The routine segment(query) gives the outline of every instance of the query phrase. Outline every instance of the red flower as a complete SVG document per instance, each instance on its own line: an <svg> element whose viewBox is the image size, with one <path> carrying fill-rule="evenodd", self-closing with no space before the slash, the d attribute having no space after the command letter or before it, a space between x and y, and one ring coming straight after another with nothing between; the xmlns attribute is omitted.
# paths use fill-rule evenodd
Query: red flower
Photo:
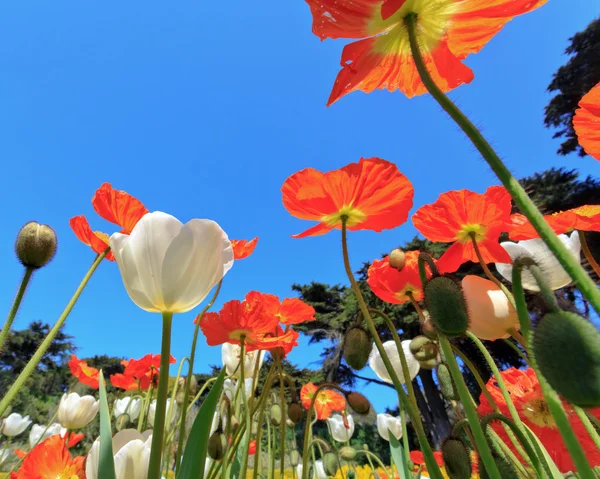
<svg viewBox="0 0 600 479"><path fill-rule="evenodd" d="M346 403L344 396L335 391L328 389L324 389L319 392L314 404L315 411L319 420L324 420L329 418L333 412L344 410ZM306 383L301 390L300 395L303 406L308 410L310 407L311 402L317 390L317 386L312 383Z"/></svg>
<svg viewBox="0 0 600 479"><path fill-rule="evenodd" d="M600 83L598 83L580 100L579 105L580 108L576 110L573 120L573 126L579 141L585 152L597 160L600 160Z"/></svg>
<svg viewBox="0 0 600 479"><path fill-rule="evenodd" d="M559 212L549 215L543 217L556 234L562 234L573 230L588 231L600 231L600 205L586 205L572 209ZM515 241L526 240L539 237L539 235L524 215L518 214L511 215L511 227L509 231L510 238Z"/></svg>
<svg viewBox="0 0 600 479"><path fill-rule="evenodd" d="M62 438L58 435L54 435L45 440L32 449L28 455L24 459L19 471L11 476L15 479L55 479L59 478L72 479L85 479L85 471L84 467L85 459L83 456L72 458Z"/></svg>
<svg viewBox="0 0 600 479"><path fill-rule="evenodd" d="M85 384L94 389L99 389L99 373L98 369L89 366L85 360L79 360L75 354L73 354L71 359L68 364L72 373L81 383Z"/></svg>
<svg viewBox="0 0 600 479"><path fill-rule="evenodd" d="M160 370L161 354L149 354L138 360L132 358L128 361L121 361L125 368L125 372L111 375L110 379L113 386L126 390L137 390L135 389L147 390L151 385L157 382ZM169 364L175 364L177 360L171 355L169 359Z"/></svg>
<svg viewBox="0 0 600 479"><path fill-rule="evenodd" d="M522 420L533 432L542 443L561 472L575 471L575 467L542 394L540 385L533 369L521 370L510 368L501 373L511 397ZM585 452L586 456L592 467L600 465L600 452L595 446L570 404L563 403L571 425ZM510 418L507 405L493 377L485 386L503 414ZM502 426L497 422L491 422L492 427L517 456L520 457ZM494 412L493 407L482 392L478 412L481 416ZM600 407L587 410L600 419Z"/></svg>
<svg viewBox="0 0 600 479"><path fill-rule="evenodd" d="M131 390L144 389L140 387L140 382L137 378L120 373L118 373L110 376L110 380L113 386L122 389L129 391Z"/></svg>
<svg viewBox="0 0 600 479"><path fill-rule="evenodd" d="M246 258L252 254L256 246L258 241L258 237L256 237L250 241L246 240L230 240L233 249L234 255L234 260L240 260Z"/></svg>
<svg viewBox="0 0 600 479"><path fill-rule="evenodd" d="M412 217L414 226L428 239L437 242L454 242L438 261L438 267L441 273L455 272L465 261L479 262L471 240L473 234L485 262L512 263L511 258L498 242L499 233L509 230L510 224L511 197L503 187L493 185L483 195L468 190L452 191L442 194L435 203L421 207Z"/></svg>
<svg viewBox="0 0 600 479"><path fill-rule="evenodd" d="M315 312L314 308L301 300L297 298L287 298L280 302L277 296L255 292L251 292L246 297L245 302L253 304L263 304L268 313L276 316L281 323L288 325L298 324L315 320Z"/></svg>
<svg viewBox="0 0 600 479"><path fill-rule="evenodd" d="M328 101L329 106L345 94L358 90L369 93L377 89L400 90L408 97L422 94L427 91L418 74L412 55L404 19L409 13L417 14L417 28L422 54L428 70L436 84L445 92L473 80L473 72L461 62L471 53L476 53L515 16L528 12L544 4L548 0L496 0L483 2L479 0L444 0L433 2L426 0L355 0L344 2L337 0L307 0L313 16L313 31L321 40L342 38L359 40L345 46L342 53L341 68Z"/></svg>
<svg viewBox="0 0 600 479"><path fill-rule="evenodd" d="M418 270L418 261L419 251L409 251L405 253L405 265L400 271L390 266L388 255L383 260L374 260L368 270L368 277L367 282L375 295L384 301L394 304L402 304L410 300L409 293L415 301L421 301L423 298L423 293L422 286Z"/></svg>
<svg viewBox="0 0 600 479"><path fill-rule="evenodd" d="M299 238L324 234L335 228L341 230L342 216L346 217L348 230L373 230L378 232L396 227L405 222L413 202L413 188L411 183L398 169L394 164L378 158L362 159L335 171L323 173L311 168L304 169L289 177L282 186L283 204L290 214L301 219L319 221L317 225L293 237Z"/></svg>
<svg viewBox="0 0 600 479"><path fill-rule="evenodd" d="M288 355L294 347L298 345L299 333L291 329L286 332L278 325L274 333L264 335L258 339L253 346L253 349L267 350L273 353L276 348L281 348L281 352L284 357Z"/></svg>
<svg viewBox="0 0 600 479"><path fill-rule="evenodd" d="M92 232L92 231L88 222L84 215L76 216L70 219L70 226L79 240L83 243L91 247L92 250L98 254L103 253L109 246L109 238L108 234L101 232ZM106 259L110 261L115 261L114 256L112 252L107 252Z"/></svg>
<svg viewBox="0 0 600 479"><path fill-rule="evenodd" d="M249 443L248 454L250 455L254 455L256 452L256 440L254 440Z"/></svg>

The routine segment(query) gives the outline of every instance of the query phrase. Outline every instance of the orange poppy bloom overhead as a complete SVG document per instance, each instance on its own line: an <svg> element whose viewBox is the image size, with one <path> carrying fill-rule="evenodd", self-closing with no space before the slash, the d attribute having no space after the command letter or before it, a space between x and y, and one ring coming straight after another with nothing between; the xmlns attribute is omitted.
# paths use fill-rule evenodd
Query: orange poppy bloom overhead
<svg viewBox="0 0 600 479"><path fill-rule="evenodd" d="M140 385L140 381L135 377L126 375L122 373L117 373L110 376L111 383L114 387L122 389L127 391L141 389Z"/></svg>
<svg viewBox="0 0 600 479"><path fill-rule="evenodd" d="M72 458L62 438L58 435L54 435L35 446L25 458L18 472L10 474L12 479L55 479L59 478L72 479L85 479L85 457L83 456Z"/></svg>
<svg viewBox="0 0 600 479"><path fill-rule="evenodd" d="M298 324L315 320L315 312L314 308L301 300L297 298L287 298L280 302L277 296L269 294L265 294L257 292L250 292L246 297L245 302L255 304L262 303L268 312L278 318L279 322L288 325Z"/></svg>
<svg viewBox="0 0 600 479"><path fill-rule="evenodd" d="M137 361L135 358L128 361L122 361L121 364L125 367L124 372L111 375L110 378L112 385L118 388L126 390L145 390L149 389L150 385L156 382L160 371L161 354L148 354ZM169 364L176 364L176 359L170 354Z"/></svg>
<svg viewBox="0 0 600 479"><path fill-rule="evenodd" d="M549 215L543 217L556 234L561 234L575 230L584 231L600 231L600 205L586 205L572 209L559 212ZM526 240L539 237L539 235L524 215L518 214L511 215L511 227L509 231L510 238L515 241Z"/></svg>
<svg viewBox="0 0 600 479"><path fill-rule="evenodd" d="M579 143L587 154L600 161L600 83L598 83L580 100L579 105L580 108L576 110L573 119L573 126L578 138Z"/></svg>
<svg viewBox="0 0 600 479"><path fill-rule="evenodd" d="M317 221L317 225L293 237L298 238L325 234L333 229L341 229L342 217L346 217L348 230L371 230L379 232L397 227L406 221L413 202L414 191L411 183L398 169L395 164L378 158L362 159L358 163L350 164L340 169L324 173L311 168L307 168L296 173L289 177L282 186L283 204L291 215L301 219Z"/></svg>
<svg viewBox="0 0 600 479"><path fill-rule="evenodd" d="M73 375L75 377L83 384L87 385L94 389L99 389L99 370L95 368L89 366L86 361L78 359L74 353L71 359L68 364Z"/></svg>
<svg viewBox="0 0 600 479"><path fill-rule="evenodd" d="M91 247L92 250L98 254L103 253L109 246L109 238L108 234L101 232L93 232L84 214L79 216L76 216L70 219L70 225L76 236L81 242ZM106 254L106 259L110 261L115 261L114 254L110 251Z"/></svg>
<svg viewBox="0 0 600 479"><path fill-rule="evenodd" d="M278 325L273 333L263 335L257 339L253 347L255 349L264 350L273 352L277 348L281 348L284 357L287 356L298 343L299 333L292 329L285 331Z"/></svg>
<svg viewBox="0 0 600 479"><path fill-rule="evenodd" d="M423 291L418 269L418 261L419 251L407 251L405 254L405 265L400 271L390 266L389 259L389 255L380 260L374 260L368 270L368 277L367 282L371 288L374 294L382 300L394 304L402 304L410 300L410 294L416 302L423 300Z"/></svg>
<svg viewBox="0 0 600 479"><path fill-rule="evenodd" d="M256 237L250 241L246 240L230 240L233 249L234 255L234 260L240 260L246 258L252 254L256 246L258 241L258 237Z"/></svg>
<svg viewBox="0 0 600 479"><path fill-rule="evenodd" d="M337 392L330 389L324 389L319 392L314 404L314 409L319 420L324 420L329 418L333 412L343 411L346 405L345 397ZM301 388L300 397L303 405L307 411L310 407L311 402L317 390L317 386L312 383L307 383Z"/></svg>
<svg viewBox="0 0 600 479"><path fill-rule="evenodd" d="M435 242L454 242L436 263L441 273L455 272L465 261L479 262L474 249L472 238L476 241L484 262L512 263L511 258L498 242L499 234L510 229L511 197L504 187L492 186L483 195L468 190L450 191L441 195L435 203L421 207L412 217L414 226L428 239Z"/></svg>
<svg viewBox="0 0 600 479"><path fill-rule="evenodd" d="M331 38L359 39L343 47L341 68L328 101L329 106L347 93L359 90L369 93L377 89L399 90L409 97L422 94L427 91L420 79L412 55L404 19L410 14L416 14L417 27L422 55L428 70L436 84L445 92L473 80L473 72L460 61L472 53L476 53L515 16L526 13L544 4L547 0L356 0L349 1L334 0L306 0L313 16L313 33L321 39Z"/></svg>

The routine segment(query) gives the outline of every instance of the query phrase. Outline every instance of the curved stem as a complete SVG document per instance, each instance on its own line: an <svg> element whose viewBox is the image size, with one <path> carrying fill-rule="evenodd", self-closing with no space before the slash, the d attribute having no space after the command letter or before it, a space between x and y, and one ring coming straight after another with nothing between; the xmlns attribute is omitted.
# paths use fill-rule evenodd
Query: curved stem
<svg viewBox="0 0 600 479"><path fill-rule="evenodd" d="M497 154L478 129L444 93L435 83L429 73L422 57L417 36L417 21L416 14L412 13L403 18L407 28L412 55L417 69L423 83L432 96L457 124L471 141L510 194L519 208L527 218L551 251L574 281L582 293L598 313L600 313L600 292L593 281L552 230L518 181L513 176Z"/></svg>
<svg viewBox="0 0 600 479"><path fill-rule="evenodd" d="M389 479L389 476L385 467L385 466L378 456L373 453L369 451L363 450L358 450L357 453L362 453L369 457L371 457L375 459L375 460L381 468L387 478ZM375 471L374 467L373 470Z"/></svg>
<svg viewBox="0 0 600 479"><path fill-rule="evenodd" d="M600 450L600 436L598 432L592 423L585 410L577 406L573 406L575 412L580 420L583 424L588 434L593 441L596 447Z"/></svg>
<svg viewBox="0 0 600 479"><path fill-rule="evenodd" d="M14 300L2 330L0 333L0 351L1 353L5 341L11 328L21 303L25 292L34 271L33 267L26 267L25 272Z"/></svg>
<svg viewBox="0 0 600 479"><path fill-rule="evenodd" d="M172 321L173 313L167 312L162 312L163 321L160 370L155 416L152 438L151 450L148 471L148 479L161 479L161 463L166 414L166 403L168 394L169 380L169 367Z"/></svg>
<svg viewBox="0 0 600 479"><path fill-rule="evenodd" d="M581 245L584 255L590 265L598 277L600 278L600 266L593 256L589 248L585 235L585 231L578 231Z"/></svg>
<svg viewBox="0 0 600 479"><path fill-rule="evenodd" d="M67 305L55 324L10 388L0 402L0 416L2 416L17 394L23 385L35 370L39 362L45 354L65 322L67 318L93 274L111 248L107 248L104 252L97 256Z"/></svg>
<svg viewBox="0 0 600 479"><path fill-rule="evenodd" d="M282 416L280 426L280 443L281 441L280 450L280 477L284 479L285 471L285 449L286 427L286 419L287 415L286 413L285 390L283 371L283 367L280 360L276 359L279 366L280 378L280 396L281 408Z"/></svg>

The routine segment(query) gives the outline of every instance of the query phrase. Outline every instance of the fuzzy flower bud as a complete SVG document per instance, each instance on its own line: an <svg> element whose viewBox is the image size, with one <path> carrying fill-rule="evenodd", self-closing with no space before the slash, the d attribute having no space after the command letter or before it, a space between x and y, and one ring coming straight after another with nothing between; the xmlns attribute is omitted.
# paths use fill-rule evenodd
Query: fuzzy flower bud
<svg viewBox="0 0 600 479"><path fill-rule="evenodd" d="M343 354L347 364L355 370L359 370L365 367L369 359L369 356L372 348L370 335L362 328L357 326L349 329L345 336L343 348Z"/></svg>
<svg viewBox="0 0 600 479"><path fill-rule="evenodd" d="M360 415L366 415L370 412L371 406L370 402L365 396L357 392L349 392L346 396L346 401L353 411Z"/></svg>
<svg viewBox="0 0 600 479"><path fill-rule="evenodd" d="M451 479L470 479L472 470L469 451L463 441L455 437L449 436L443 443L441 447L442 455L446 471Z"/></svg>
<svg viewBox="0 0 600 479"><path fill-rule="evenodd" d="M44 266L52 260L56 252L57 246L57 238L55 232L51 227L34 222L29 222L19 231L15 245L16 254L20 262L26 267L37 269Z"/></svg>
<svg viewBox="0 0 600 479"><path fill-rule="evenodd" d="M467 306L462 289L459 283L447 276L440 276L431 279L426 284L424 288L425 302L432 321L438 331L449 337L455 337L463 335L469 327L469 319Z"/></svg>
<svg viewBox="0 0 600 479"><path fill-rule="evenodd" d="M392 251L389 256L389 262L391 267L400 271L404 268L406 261L406 254L402 249L398 248Z"/></svg>

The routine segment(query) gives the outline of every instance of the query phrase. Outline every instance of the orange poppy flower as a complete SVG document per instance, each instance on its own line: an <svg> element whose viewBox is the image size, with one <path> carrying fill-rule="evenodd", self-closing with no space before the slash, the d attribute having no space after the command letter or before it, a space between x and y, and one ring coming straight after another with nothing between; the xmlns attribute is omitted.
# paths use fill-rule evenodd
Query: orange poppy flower
<svg viewBox="0 0 600 479"><path fill-rule="evenodd" d="M368 277L367 282L375 295L384 301L394 304L402 304L410 300L409 293L415 301L421 301L424 295L418 269L418 261L419 251L407 251L405 254L405 265L400 271L390 266L388 255L383 260L374 260L368 270Z"/></svg>
<svg viewBox="0 0 600 479"><path fill-rule="evenodd" d="M54 435L45 440L32 449L25 458L18 472L11 476L16 479L55 479L59 478L72 479L76 478L81 479L85 479L85 468L84 470L85 457L83 456L72 458L60 435Z"/></svg>
<svg viewBox="0 0 600 479"><path fill-rule="evenodd" d="M474 235L484 262L512 263L511 258L498 242L499 233L509 230L510 224L511 198L505 188L498 186L491 186L483 195L468 190L450 191L441 195L435 203L421 207L412 217L414 226L428 239L435 242L454 242L436 263L441 273L455 272L465 261L479 262L471 240Z"/></svg>
<svg viewBox="0 0 600 479"><path fill-rule="evenodd" d="M549 215L543 217L556 234L562 234L573 230L588 231L600 231L600 205L586 205L572 209L559 212ZM518 214L511 215L511 226L509 232L510 238L515 241L526 240L539 237L539 235L524 215Z"/></svg>
<svg viewBox="0 0 600 479"><path fill-rule="evenodd" d="M288 325L298 324L315 320L315 312L314 308L301 300L297 298L287 298L280 302L277 296L273 295L256 292L251 292L246 297L245 301L248 303L262 303L268 312L278 318L279 322Z"/></svg>
<svg viewBox="0 0 600 479"><path fill-rule="evenodd" d="M373 230L378 232L396 227L405 222L413 203L414 190L410 182L393 163L378 158L362 159L358 163L350 164L340 169L324 173L311 168L304 169L289 177L282 186L283 204L291 215L301 219L319 221L317 225L293 237L299 238L324 234L335 228L341 229L342 217L346 217L348 230Z"/></svg>
<svg viewBox="0 0 600 479"><path fill-rule="evenodd" d="M258 241L258 237L256 237L250 241L246 240L230 240L233 249L234 255L234 260L240 260L246 258L252 254L256 246Z"/></svg>
<svg viewBox="0 0 600 479"><path fill-rule="evenodd" d="M278 325L274 333L263 335L257 339L252 349L256 349L269 351L273 354L277 348L280 352L280 354L284 357L288 355L294 347L298 345L299 333L292 329L285 331Z"/></svg>
<svg viewBox="0 0 600 479"><path fill-rule="evenodd" d="M319 420L324 420L329 418L333 412L343 411L346 405L345 397L335 391L328 389L324 389L319 392L314 404L314 409ZM301 389L300 396L303 406L308 410L317 389L316 385L312 383L306 383Z"/></svg>
<svg viewBox="0 0 600 479"><path fill-rule="evenodd" d="M139 388L142 389L140 386L140 382L137 378L120 373L110 375L110 380L112 385L117 388L123 389L127 391L136 390Z"/></svg>
<svg viewBox="0 0 600 479"><path fill-rule="evenodd" d="M254 455L256 452L256 440L254 440L249 443L248 454L250 455Z"/></svg>
<svg viewBox="0 0 600 479"><path fill-rule="evenodd" d="M411 13L417 14L418 29L422 55L428 70L436 84L445 92L474 80L473 72L460 61L472 53L476 53L515 16L526 13L544 4L548 0L442 0L433 2L429 0L354 0L350 2L341 2L337 0L306 0L313 16L313 33L321 39L331 38L359 39L343 48L340 69L327 104L330 105L346 94L358 90L369 93L377 89L400 90L409 98L427 91L421 80L412 56L404 18Z"/></svg>
<svg viewBox="0 0 600 479"><path fill-rule="evenodd" d="M92 250L98 254L103 253L109 246L109 238L108 234L99 231L93 232L85 216L83 215L72 217L69 223L77 238L83 243L91 247ZM116 261L112 252L107 252L106 259L110 261Z"/></svg>
<svg viewBox="0 0 600 479"><path fill-rule="evenodd" d="M554 461L561 472L576 471L575 467L553 418L544 399L538 379L533 369L520 370L515 368L510 368L501 372L511 398L522 420L540 440ZM579 419L572 406L567 403L563 403L566 412L571 426L581 445L592 468L600 465L600 451L586 432L583 424ZM509 415L508 407L493 377L488 381L486 388L498 406L502 414ZM490 425L495 431L519 458L521 457L503 428L498 422L494 421ZM478 409L480 417L495 411L493 407L482 392ZM591 408L586 411L600 419L600 408ZM522 458L523 465L528 463Z"/></svg>
<svg viewBox="0 0 600 479"><path fill-rule="evenodd" d="M74 377L76 377L81 383L85 384L94 389L99 389L99 370L95 368L89 366L86 361L78 359L74 353L71 359L68 363L70 369Z"/></svg>
<svg viewBox="0 0 600 479"><path fill-rule="evenodd" d="M580 108L576 110L573 119L573 126L578 138L579 143L587 154L600 161L600 83L598 83L585 95L582 98L579 103Z"/></svg>
<svg viewBox="0 0 600 479"><path fill-rule="evenodd" d="M125 368L124 372L111 375L110 378L112 385L118 388L126 390L147 390L152 384L156 384L160 370L161 354L149 354L138 360L132 358L128 361L122 361L121 363ZM169 364L176 364L176 359L170 354Z"/></svg>

